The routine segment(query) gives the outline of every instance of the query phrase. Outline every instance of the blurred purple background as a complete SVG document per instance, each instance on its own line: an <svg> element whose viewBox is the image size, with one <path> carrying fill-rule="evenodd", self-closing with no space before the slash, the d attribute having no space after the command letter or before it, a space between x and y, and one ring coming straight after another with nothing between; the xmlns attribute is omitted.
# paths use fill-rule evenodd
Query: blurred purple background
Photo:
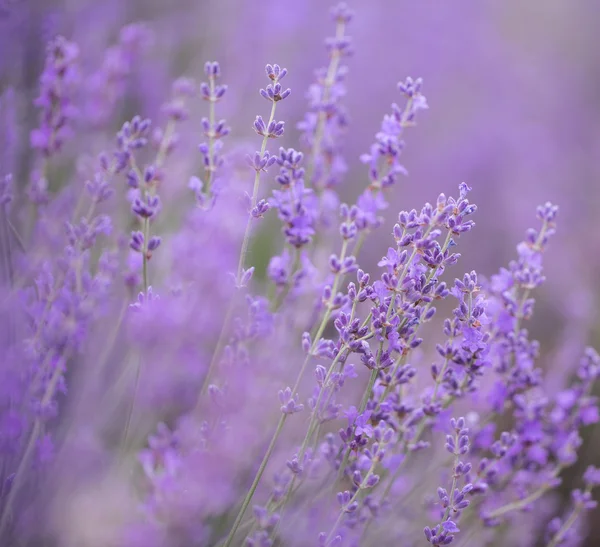
<svg viewBox="0 0 600 547"><path fill-rule="evenodd" d="M480 205L476 235L464 243L463 252L471 265L487 275L506 262L524 229L530 224L536 204L550 199L561 206L559 236L548 257L550 274L545 296L549 328L557 328L575 317L591 331L597 293L594 284L599 272L600 233L594 222L599 200L600 107L599 103L600 67L595 54L600 5L594 2L569 3L558 0L505 3L482 0L419 3L390 0L352 5L357 15L350 28L356 50L349 67L347 106L352 120L345 147L350 167L344 192L355 197L366 178L357 156L368 148L381 117L398 97L394 84L407 75L422 76L431 109L422 119L419 129L410 133L404 160L410 174L396 194L398 207L414 207L444 191L450 194L463 179L474 188L473 200ZM120 28L126 23L146 20L155 34L151 50L141 58L129 91L127 107L146 116L154 113L167 95L171 80L180 75L199 76L205 59L219 59L231 91L223 108L238 140L252 137L251 120L265 109L258 92L265 62L277 62L290 68L289 84L295 93L282 114L290 124L300 120L305 103L303 95L311 80L312 70L326 62L322 39L331 32L327 3L320 0L203 1L109 0L101 3L81 0L4 0L0 12L0 87L17 84L21 122L36 120L25 98L32 96L43 59L44 42L58 32L80 43L83 59L91 73L99 64L106 47L115 41ZM22 173L27 173L27 153L22 145L19 159Z"/></svg>

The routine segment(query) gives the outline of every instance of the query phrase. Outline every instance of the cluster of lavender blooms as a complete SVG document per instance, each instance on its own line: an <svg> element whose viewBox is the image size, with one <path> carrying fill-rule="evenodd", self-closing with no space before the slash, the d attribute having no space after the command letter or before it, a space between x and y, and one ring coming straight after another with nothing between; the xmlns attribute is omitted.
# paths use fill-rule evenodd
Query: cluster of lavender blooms
<svg viewBox="0 0 600 547"><path fill-rule="evenodd" d="M81 75L78 46L61 36L50 42L38 97L39 125L30 133L35 166L27 185L18 184L13 174L0 172L1 328L0 337L0 544L5 545L80 545L125 547L415 545L576 545L584 535L585 513L596 506L592 492L600 483L600 469L588 467L567 504L558 497L564 471L577 463L584 429L600 420L593 388L600 371L600 356L590 347L573 363L571 381L555 394L546 388L538 343L530 339L526 324L533 316L535 291L544 281L543 256L554 233L558 208L548 202L537 209L537 223L518 245L515 260L487 280L473 271L460 275L457 245L475 226L469 186L461 182L454 198L440 194L434 204L399 212L395 224L385 227L383 214L391 192L400 192L405 132L428 107L421 79L406 78L365 155L364 185L355 203L344 203L338 192L344 181L343 135L352 126L343 105L352 11L342 3L332 10L336 35L326 41L329 60L308 90L308 113L298 124L300 147L278 146L286 137L285 106L295 95L285 86L287 70L274 63L266 66L267 85L259 91L269 108L253 122L257 150L239 163L237 148L227 149L230 127L217 114L228 93L219 63L206 62L204 82L176 79L156 122L141 114L124 121L110 144L61 183L56 167L72 165L77 132L99 131L113 116L129 70L150 36L141 24L125 28L96 75ZM198 162L187 183L169 175L181 146L180 125L196 128ZM282 233L266 234L274 250L266 261L256 261L253 244L269 216L279 219ZM361 250L387 240L388 250L371 273L361 262ZM206 104L205 116L195 121L190 107ZM95 117L85 117L92 101Z"/></svg>

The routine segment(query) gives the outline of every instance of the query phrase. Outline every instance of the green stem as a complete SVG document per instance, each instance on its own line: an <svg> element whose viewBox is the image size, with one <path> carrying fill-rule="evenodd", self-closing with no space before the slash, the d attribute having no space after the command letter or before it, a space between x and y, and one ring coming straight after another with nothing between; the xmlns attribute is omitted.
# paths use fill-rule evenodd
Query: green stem
<svg viewBox="0 0 600 547"><path fill-rule="evenodd" d="M555 547L559 546L567 533L576 522L582 509L582 505L577 504L568 518L557 532L553 537L551 541L548 543L547 547ZM591 492L588 488L587 493Z"/></svg>
<svg viewBox="0 0 600 547"><path fill-rule="evenodd" d="M155 162L157 168L162 167L166 159L167 153L168 148L175 129L175 121L171 119L168 120L163 137L160 143Z"/></svg>
<svg viewBox="0 0 600 547"><path fill-rule="evenodd" d="M140 354L138 355L135 373L132 398L128 410L123 435L123 440L121 446L123 453L125 453L128 447L131 425L135 408L135 404L139 387L142 366Z"/></svg>
<svg viewBox="0 0 600 547"><path fill-rule="evenodd" d="M307 167L306 181L314 187L312 179L316 168L317 158L320 153L321 146L324 135L325 124L327 120L327 114L323 111L318 112L317 119L312 149L311 148L310 162ZM322 102L325 103L329 100L332 86L334 85L341 58L339 51L333 50L323 86L323 98ZM336 27L336 39L339 40L344 37L345 29L345 22L339 21ZM319 186L314 188L318 193L322 190Z"/></svg>
<svg viewBox="0 0 600 547"><path fill-rule="evenodd" d="M3 537L9 522L14 501L19 491L24 479L24 471L28 466L34 451L36 442L41 431L43 424L41 418L36 418L24 452L19 462L8 496L4 505L0 519L0 538ZM62 367L57 366L51 378L44 395L41 400L41 408L44 408L50 401L54 395L60 377L63 372ZM65 362L68 357L65 354Z"/></svg>
<svg viewBox="0 0 600 547"><path fill-rule="evenodd" d="M376 368L371 371L369 381L363 395L358 412L359 415L365 411L367 405L373 388L378 375L379 370L380 369ZM348 463L350 456L351 451L348 447L345 452L344 457L340 466L336 483L343 477L345 468Z"/></svg>
<svg viewBox="0 0 600 547"><path fill-rule="evenodd" d="M366 488L367 482L371 475L373 475L379 459L376 457L374 457L370 467L367 473L361 482L356 491L348 503L341 509L335 522L328 536L326 541L326 545L328 545L332 539L337 529L340 525L342 521L347 508L353 503L357 500L362 490ZM383 442L381 446L386 446Z"/></svg>
<svg viewBox="0 0 600 547"><path fill-rule="evenodd" d="M220 331L218 340L212 355L210 363L202 385L196 407L197 410L200 404L201 398L206 392L213 376L216 365L224 345L229 325L233 315L235 298L232 297L225 316L222 327Z"/></svg>
<svg viewBox="0 0 600 547"><path fill-rule="evenodd" d="M248 250L251 229L253 217L249 213L247 222L238 263L237 278L238 283L240 283L245 265L246 257ZM255 176L252 196L250 208L251 210L255 207L257 202L260 184L260 175L261 171L257 169ZM268 138L268 134L264 134L260 152L261 159L266 151L266 149ZM267 128L274 119L277 102L273 101Z"/></svg>
<svg viewBox="0 0 600 547"><path fill-rule="evenodd" d="M230 547L243 518L245 512L253 497L257 487L262 477L280 434L288 414L282 414L277 425L277 427L265 454L262 460L256 475L238 513L231 530L223 546L224 547Z"/></svg>
<svg viewBox="0 0 600 547"><path fill-rule="evenodd" d="M220 331L217 343L213 352L207 373L200 392L200 396L196 406L198 407L201 398L206 391L214 372L216 365L221 353L233 314L236 299L235 297L230 299L224 321ZM252 223L252 216L249 214L240 252L236 277L237 283L241 282L242 273L244 269L249 243ZM256 205L260 183L260 172L258 169L255 175L251 205L251 211ZM268 139L268 135L264 135L261 147L260 155L263 156L266 149ZM270 115L267 127L270 125L274 118L276 106L276 102L273 101Z"/></svg>
<svg viewBox="0 0 600 547"><path fill-rule="evenodd" d="M148 249L149 227L149 218L144 218L142 227L143 231L144 242L142 247L143 263L143 287L144 297L147 297L148 289L149 285L148 274Z"/></svg>
<svg viewBox="0 0 600 547"><path fill-rule="evenodd" d="M215 134L214 130L215 126L215 102L214 98L215 92L215 78L212 74L209 78L210 94L211 99L209 102L209 123L210 125L208 139L208 148L209 146L208 159L209 164L206 169L206 194L210 195L211 186L214 173L216 167L213 162L215 138Z"/></svg>
<svg viewBox="0 0 600 547"><path fill-rule="evenodd" d="M526 497L522 499L509 503L496 509L488 514L488 518L498 518L510 512L524 508L541 497L552 488L549 484L545 484ZM555 478L561 472L562 467L558 466L552 474Z"/></svg>
<svg viewBox="0 0 600 547"><path fill-rule="evenodd" d="M292 251L294 255L294 259L290 271L290 278L284 289L275 296L274 297L272 303L272 312L276 313L284 302L292 287L293 277L298 270L301 260L300 250L294 247Z"/></svg>

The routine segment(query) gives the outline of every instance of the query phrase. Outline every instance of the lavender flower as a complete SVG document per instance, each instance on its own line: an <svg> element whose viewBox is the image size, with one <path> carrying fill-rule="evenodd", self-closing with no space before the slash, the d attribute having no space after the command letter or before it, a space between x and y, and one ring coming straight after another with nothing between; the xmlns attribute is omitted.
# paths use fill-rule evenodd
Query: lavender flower
<svg viewBox="0 0 600 547"><path fill-rule="evenodd" d="M340 3L331 10L332 19L337 23L335 37L327 39L325 44L329 55L329 65L316 71L316 82L308 89L309 110L304 119L298 126L302 133L302 140L310 149L310 162L308 178L309 184L320 193L326 189L337 185L346 170L346 165L340 150L341 138L347 124L347 116L341 102L346 92L344 81L348 70L346 66L341 64L342 60L351 54L351 40L345 33L347 24L352 20L353 14L345 3Z"/></svg>
<svg viewBox="0 0 600 547"><path fill-rule="evenodd" d="M152 39L150 30L144 24L130 24L121 29L117 43L106 50L100 68L85 80L85 94L84 119L95 127L104 126L111 118L115 109L126 94L127 85L127 79Z"/></svg>
<svg viewBox="0 0 600 547"><path fill-rule="evenodd" d="M39 127L31 132L31 143L32 147L41 151L44 156L48 157L59 151L65 141L70 135L70 124L77 111L73 104L73 95L79 76L77 64L79 55L79 49L77 45L60 36L48 44L46 62L44 72L40 80L41 88L35 104L41 111Z"/></svg>
<svg viewBox="0 0 600 547"><path fill-rule="evenodd" d="M351 9L342 2L331 11L336 35L325 42L330 61L310 87L298 143L279 114L280 103L293 104L285 67L268 63L260 101L271 108L251 125L261 142L256 151L237 140L225 154L224 141L231 131L219 110L227 105L233 120L240 89L223 85L219 63L206 62L199 86L194 78L161 79L160 53L170 40L158 20L161 51L142 57L149 43L149 28L136 23L123 29L95 72L88 69L89 47L81 32L81 50L63 37L51 40L36 102L41 121L31 134L33 161L18 149L22 108L19 83L1 97L0 264L0 545L191 546L360 546L397 544L576 545L583 540L588 512L595 510L600 471L586 459L584 440L600 420L596 389L600 358L594 350L578 347L588 334L580 322L564 319L579 336L561 356L561 375L548 366L545 340L535 341L534 309L548 310L543 284L552 277L550 242L561 249L555 234L559 208L549 202L537 208L537 226L527 231L512 261L489 278L469 266L459 271L458 245L470 241L479 210L467 183L421 207L395 210L399 179L404 175L404 135L428 106L420 77L398 83L401 102L392 105L360 160L364 170L341 187L347 169L346 136L363 137L361 127L350 129L345 103ZM151 71L151 83L135 78L136 90L128 89L129 77ZM370 103L379 107L376 86L370 86ZM164 97L137 103L155 90ZM187 155L199 143L200 159ZM269 33L282 30L268 18ZM69 138L69 154L57 156ZM381 232L392 212L395 222Z"/></svg>
<svg viewBox="0 0 600 547"><path fill-rule="evenodd" d="M199 149L202 154L206 181L202 182L196 178L193 183L193 189L200 204L204 203L204 193L210 195L216 171L223 163L221 155L222 139L230 133L230 129L226 124L225 120L216 120L216 103L222 99L227 90L227 86L217 82L221 75L220 65L216 62L206 62L204 69L205 75L208 79L208 83L204 82L200 85L201 97L209 103L209 117L202 118L201 125L208 142L200 144Z"/></svg>
<svg viewBox="0 0 600 547"><path fill-rule="evenodd" d="M469 443L468 430L465 426L465 418L451 419L452 434L446 436L446 450L455 457L453 466L452 483L449 492L440 486L437 492L443 511L441 522L432 528L426 526L424 533L427 541L433 545L445 545L452 542L456 533L460 532L457 522L462 512L469 507L470 501L467 496L474 490L474 485L465 481L465 477L471 470L471 464L461 461L460 457L466 455L469 451Z"/></svg>
<svg viewBox="0 0 600 547"><path fill-rule="evenodd" d="M260 89L261 95L269 100L272 104L268 122L264 121L261 116L257 116L254 125L255 132L263 137L260 151L255 153L254 158L248 157L248 163L254 167L255 173L252 195L249 200L249 215L240 253L237 275L238 283L243 269L244 269L249 242L252 219L262 215L253 214L257 206L261 171L266 170L277 160L266 151L268 138L280 138L284 132L284 121L277 122L274 117L277 103L290 95L291 91L288 89L282 90L280 82L287 74L287 69L281 68L278 64L273 65L267 64L265 69L267 76L273 83L268 85L266 89Z"/></svg>

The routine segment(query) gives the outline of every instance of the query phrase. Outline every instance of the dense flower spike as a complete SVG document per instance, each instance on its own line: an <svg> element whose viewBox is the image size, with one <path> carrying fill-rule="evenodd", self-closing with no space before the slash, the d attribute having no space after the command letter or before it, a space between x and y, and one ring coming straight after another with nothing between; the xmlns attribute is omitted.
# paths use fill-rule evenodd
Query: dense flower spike
<svg viewBox="0 0 600 547"><path fill-rule="evenodd" d="M388 545L577 545L584 539L589 512L595 510L600 471L593 460L594 438L586 429L600 422L597 392L600 358L592 348L583 349L587 329L560 354L560 371L547 360L549 349L530 334L551 331L551 319L534 325L534 309L549 310L558 289L543 293L559 209L549 202L536 209L538 226L527 231L512 261L491 278L460 264L459 244L470 242L479 211L467 182L419 208L398 211L391 204L404 168L404 133L428 107L420 77L398 83L399 101L385 114L380 125L342 202L336 193L346 170L342 136L349 129L344 103L352 10L343 2L331 10L336 35L325 42L330 64L316 73L297 143L277 110L294 102L283 66L266 64L259 104L271 107L245 128L261 145L222 146L231 130L221 116L222 99L233 99L232 117L247 89L224 86L220 63L208 61L198 82L187 76L162 82L159 56L142 56L151 44L149 26L126 25L104 55L79 49L66 38L51 39L35 105L41 122L30 134L30 150L19 151L30 116L18 85L0 95L0 546L81 545L92 547L286 546L361 547ZM380 107L376 86L370 86L370 103ZM365 146L364 131L357 127L354 136ZM570 330L585 330L565 315ZM477 201L485 215L494 216L484 201ZM371 64L366 81L378 74Z"/></svg>
<svg viewBox="0 0 600 547"><path fill-rule="evenodd" d="M34 104L41 110L40 121L40 126L31 132L31 143L32 147L39 150L47 157L52 155L61 149L62 145L71 133L70 123L76 114L76 109L73 103L73 94L79 80L78 61L80 48L60 35L48 45L45 68L40 81L41 88Z"/></svg>
<svg viewBox="0 0 600 547"><path fill-rule="evenodd" d="M335 37L326 40L326 47L330 57L329 65L316 71L316 82L308 89L309 110L304 119L298 126L302 133L303 142L310 148L310 160L308 178L308 183L319 192L337 185L346 170L346 165L341 152L341 137L347 125L347 115L341 103L346 93L345 80L348 68L342 64L343 59L351 54L351 40L346 34L346 27L354 15L345 3L341 3L331 10L332 17L336 24Z"/></svg>
<svg viewBox="0 0 600 547"><path fill-rule="evenodd" d="M134 23L126 26L121 29L117 43L106 50L101 67L84 82L85 88L84 120L96 127L104 126L109 122L120 102L126 94L128 78L133 71L136 63L148 48L152 38L151 30L145 25L138 23Z"/></svg>
<svg viewBox="0 0 600 547"><path fill-rule="evenodd" d="M418 111L427 108L427 102L421 92L422 80L418 79L414 81L408 77L405 83L401 82L398 86L406 101L405 105L401 107L394 103L392 107L392 113L384 116L380 130L375 136L375 141L371 146L370 152L361 156L360 160L369 167L369 174L370 184L357 201L356 223L359 230L363 230L376 228L381 224L380 212L388 206L382 191L395 185L399 174L406 174L406 170L401 164L399 160L404 144L402 137L405 128L415 125L416 116ZM438 207L446 205L444 196L439 196Z"/></svg>
<svg viewBox="0 0 600 547"><path fill-rule="evenodd" d="M340 3L330 11L336 25L335 36L327 39L325 44L329 57L328 67L322 67L315 72L315 81L309 88L306 94L308 102L308 111L297 127L301 132L301 139L308 155L306 180L307 186L315 190L320 199L319 216L322 223L326 226L332 225L332 219L338 200L335 190L342 180L347 170L347 164L342 152L343 136L348 125L348 116L342 102L346 94L346 76L349 68L342 63L344 59L351 55L351 40L346 33L346 28L352 19L353 13L345 3Z"/></svg>

